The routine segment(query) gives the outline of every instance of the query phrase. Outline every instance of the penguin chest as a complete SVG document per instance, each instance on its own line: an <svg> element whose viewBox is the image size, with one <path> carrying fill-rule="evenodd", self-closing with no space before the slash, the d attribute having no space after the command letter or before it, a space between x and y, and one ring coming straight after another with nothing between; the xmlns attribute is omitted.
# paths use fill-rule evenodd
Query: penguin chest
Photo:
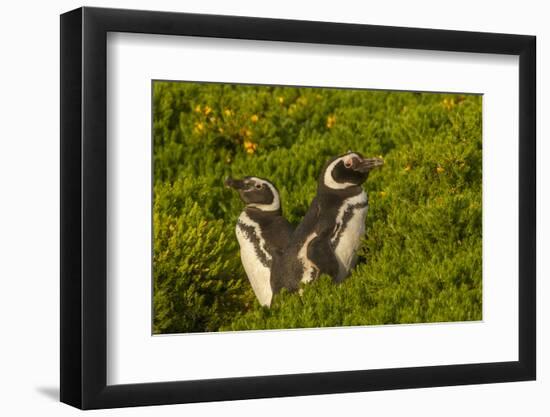
<svg viewBox="0 0 550 417"><path fill-rule="evenodd" d="M300 261L302 268L302 275L299 282L305 283L309 283L317 277L319 273L319 268L308 258L307 253L309 245L313 239L317 238L317 233L313 233L308 236L300 249L298 253L298 260Z"/></svg>
<svg viewBox="0 0 550 417"><path fill-rule="evenodd" d="M246 213L242 213L237 222L236 233L240 248L241 260L246 273L255 294L261 305L269 306L272 298L272 291L270 282L272 258L266 248L266 243L261 231L260 225L252 220Z"/></svg>
<svg viewBox="0 0 550 417"><path fill-rule="evenodd" d="M351 268L355 265L356 257L356 253L358 249L365 231L365 223L368 207L368 201L366 193L362 193L347 199L338 210L334 232L331 238L331 242L337 259L339 264L339 279L343 279L348 275Z"/></svg>

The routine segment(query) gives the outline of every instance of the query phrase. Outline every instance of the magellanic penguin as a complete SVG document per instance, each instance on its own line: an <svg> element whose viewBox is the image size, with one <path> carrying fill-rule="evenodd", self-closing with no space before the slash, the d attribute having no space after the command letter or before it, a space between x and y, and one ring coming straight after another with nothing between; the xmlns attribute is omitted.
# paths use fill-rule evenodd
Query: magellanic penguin
<svg viewBox="0 0 550 417"><path fill-rule="evenodd" d="M271 270L273 263L278 261L289 242L293 229L291 225L282 215L279 193L274 185L268 180L256 177L246 177L241 180L229 178L225 180L225 185L238 191L242 201L246 204L237 221L236 230L236 235L240 246L241 260L246 273L255 294L261 305L269 307L274 293L271 284Z"/></svg>
<svg viewBox="0 0 550 417"><path fill-rule="evenodd" d="M347 277L356 260L356 253L365 231L365 222L368 205L367 195L362 187L372 169L383 165L383 160L379 158L366 158L355 152L348 152L329 161L323 169L319 178L317 193L303 219L293 235L291 242L283 260L273 271L274 291L281 287L297 290L301 283L310 282L323 273L331 276L335 282L340 282Z"/></svg>

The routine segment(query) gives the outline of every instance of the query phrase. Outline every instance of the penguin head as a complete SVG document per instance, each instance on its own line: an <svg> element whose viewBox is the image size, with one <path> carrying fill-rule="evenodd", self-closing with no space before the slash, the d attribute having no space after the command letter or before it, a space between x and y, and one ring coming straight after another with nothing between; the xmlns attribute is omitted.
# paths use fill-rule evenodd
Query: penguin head
<svg viewBox="0 0 550 417"><path fill-rule="evenodd" d="M243 202L249 207L253 207L265 211L275 211L280 209L280 200L278 191L273 184L269 181L261 178L248 176L240 179L227 178L224 182L225 186L235 189L239 194Z"/></svg>
<svg viewBox="0 0 550 417"><path fill-rule="evenodd" d="M341 190L356 186L363 184L366 180L370 171L375 168L383 165L384 161L380 158L366 158L356 152L348 151L346 154L338 156L332 159L326 164L321 176L320 181L325 187L335 190Z"/></svg>

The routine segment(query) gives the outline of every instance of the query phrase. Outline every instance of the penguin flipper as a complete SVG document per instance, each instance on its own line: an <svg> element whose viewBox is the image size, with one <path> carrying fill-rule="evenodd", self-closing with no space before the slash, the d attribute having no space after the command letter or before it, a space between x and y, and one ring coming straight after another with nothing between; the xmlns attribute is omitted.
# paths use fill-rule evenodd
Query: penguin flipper
<svg viewBox="0 0 550 417"><path fill-rule="evenodd" d="M310 242L307 251L307 256L318 268L320 273L330 275L335 280L337 279L339 271L339 262L329 242L331 242L322 236L318 236Z"/></svg>
<svg viewBox="0 0 550 417"><path fill-rule="evenodd" d="M270 282L273 295L277 294L279 292L284 288L291 292L297 291L299 288L301 273L301 264L293 259L295 257L290 256L288 252L282 251L278 251L273 257Z"/></svg>

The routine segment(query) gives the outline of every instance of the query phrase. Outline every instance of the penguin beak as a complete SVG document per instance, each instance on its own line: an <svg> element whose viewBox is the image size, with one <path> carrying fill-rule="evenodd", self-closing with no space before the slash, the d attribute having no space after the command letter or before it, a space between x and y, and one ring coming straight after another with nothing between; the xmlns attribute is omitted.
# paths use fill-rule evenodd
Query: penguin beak
<svg viewBox="0 0 550 417"><path fill-rule="evenodd" d="M243 180L239 180L229 177L225 179L224 183L226 187L232 188L236 190L244 189L245 187L244 181Z"/></svg>
<svg viewBox="0 0 550 417"><path fill-rule="evenodd" d="M373 169L374 168L382 166L384 163L383 159L379 158L365 158L361 159L354 159L354 164L353 168L357 171L361 172L362 173L366 173Z"/></svg>

